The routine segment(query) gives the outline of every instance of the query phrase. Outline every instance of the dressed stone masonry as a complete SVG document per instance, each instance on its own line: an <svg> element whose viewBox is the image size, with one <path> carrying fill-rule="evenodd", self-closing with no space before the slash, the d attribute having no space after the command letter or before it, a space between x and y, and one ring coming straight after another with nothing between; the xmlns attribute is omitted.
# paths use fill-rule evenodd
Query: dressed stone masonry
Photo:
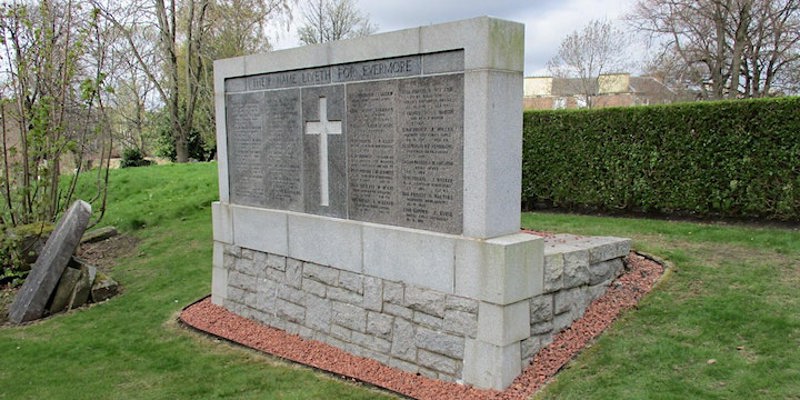
<svg viewBox="0 0 800 400"><path fill-rule="evenodd" d="M622 261L600 267L605 272L594 274L596 259L610 260L627 254L628 241L594 259L590 250L569 247L562 257L547 256L544 238L519 232L521 176L523 25L484 17L215 62L215 85L220 201L213 204L214 250L211 301L238 314L384 362L388 365L433 377L497 389L506 388L521 371L523 363L548 339L544 336L580 313L584 302L617 272Z"/></svg>

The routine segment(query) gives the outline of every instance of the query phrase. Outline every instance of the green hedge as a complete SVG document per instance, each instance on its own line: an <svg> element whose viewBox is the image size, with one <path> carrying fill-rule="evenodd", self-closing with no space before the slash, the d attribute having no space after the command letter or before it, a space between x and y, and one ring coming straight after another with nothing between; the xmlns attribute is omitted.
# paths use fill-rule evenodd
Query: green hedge
<svg viewBox="0 0 800 400"><path fill-rule="evenodd" d="M800 98L775 99L682 104L663 106L564 111L533 111L524 113L523 178L523 201L527 204L544 204L557 208L694 215L706 217L761 218L800 221Z"/></svg>

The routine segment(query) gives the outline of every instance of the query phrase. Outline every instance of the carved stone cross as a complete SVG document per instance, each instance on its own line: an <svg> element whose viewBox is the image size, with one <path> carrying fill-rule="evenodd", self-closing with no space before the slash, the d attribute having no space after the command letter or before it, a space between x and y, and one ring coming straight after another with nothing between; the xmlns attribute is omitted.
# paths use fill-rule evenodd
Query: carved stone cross
<svg viewBox="0 0 800 400"><path fill-rule="evenodd" d="M319 135L320 198L320 206L329 206L329 185L328 162L328 135L337 135L342 134L342 126L341 121L329 121L327 115L327 101L325 97L319 97L319 121L310 121L306 122L306 134L311 135Z"/></svg>

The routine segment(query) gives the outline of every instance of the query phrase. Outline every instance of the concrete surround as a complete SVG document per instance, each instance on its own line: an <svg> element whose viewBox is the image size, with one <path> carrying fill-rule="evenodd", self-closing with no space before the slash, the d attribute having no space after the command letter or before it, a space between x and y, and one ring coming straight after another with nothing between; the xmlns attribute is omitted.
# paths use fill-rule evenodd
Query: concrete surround
<svg viewBox="0 0 800 400"><path fill-rule="evenodd" d="M462 382L484 388L505 389L522 370L522 366L562 328L581 315L587 306L620 271L631 242L613 238L570 238L570 246L519 232L521 184L523 25L487 17L404 30L349 40L224 60L215 62L215 88L220 201L212 204L214 245L211 301L234 312L301 336L322 341L393 366L441 379ZM444 54L430 68L448 70L453 54L463 54L463 154L463 184L460 234L445 233L299 212L255 207L231 203L226 115L226 79L417 55Z"/></svg>

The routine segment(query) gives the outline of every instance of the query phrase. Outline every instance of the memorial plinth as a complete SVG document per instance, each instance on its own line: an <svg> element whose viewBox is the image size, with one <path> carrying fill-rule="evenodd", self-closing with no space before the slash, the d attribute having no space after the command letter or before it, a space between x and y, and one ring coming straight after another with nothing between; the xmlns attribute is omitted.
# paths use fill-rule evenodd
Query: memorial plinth
<svg viewBox="0 0 800 400"><path fill-rule="evenodd" d="M215 62L215 84L220 200L212 206L215 238L212 302L276 327L326 342L398 367L446 379L495 388L506 387L521 370L521 342L531 335L525 328L530 320L530 299L542 292L542 238L519 234L522 126L523 25L481 16L474 19Z"/></svg>

